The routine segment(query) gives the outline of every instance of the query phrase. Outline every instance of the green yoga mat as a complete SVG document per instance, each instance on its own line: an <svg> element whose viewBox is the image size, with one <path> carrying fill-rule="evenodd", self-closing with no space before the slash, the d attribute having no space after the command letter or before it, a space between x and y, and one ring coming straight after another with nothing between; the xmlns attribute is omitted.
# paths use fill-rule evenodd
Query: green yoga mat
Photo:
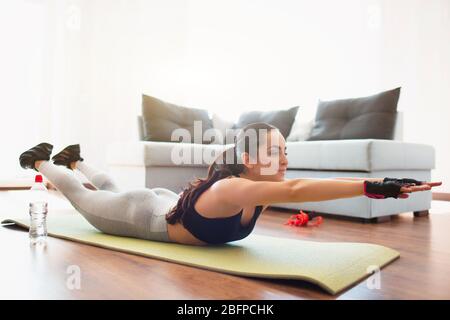
<svg viewBox="0 0 450 320"><path fill-rule="evenodd" d="M235 275L277 279L299 279L317 284L331 294L336 294L369 276L368 269L375 267L382 267L399 257L399 253L387 247L364 243L345 243L317 242L258 235L253 233L241 240L221 245L211 246L197 246L160 242L108 235L100 232L88 223L78 212L74 210L73 214L60 214L56 212L48 217L48 234L52 236L119 251L211 270ZM17 219L5 219L1 223L14 223L28 230L29 220Z"/></svg>

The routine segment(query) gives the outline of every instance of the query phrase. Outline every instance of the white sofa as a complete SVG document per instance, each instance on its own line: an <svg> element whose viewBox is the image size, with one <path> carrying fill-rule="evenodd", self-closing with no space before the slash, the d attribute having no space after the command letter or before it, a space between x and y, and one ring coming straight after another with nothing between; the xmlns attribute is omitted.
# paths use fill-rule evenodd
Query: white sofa
<svg viewBox="0 0 450 320"><path fill-rule="evenodd" d="M430 182L431 170L435 168L435 151L433 146L424 144L412 143L402 141L402 132L403 116L400 111L396 126L394 140L365 139L310 141L286 141L289 164L285 179L302 178L369 177L407 177ZM209 163L205 161L197 164L173 164L171 155L175 148L198 156L205 152L216 155L232 145L179 143L143 141L132 142L113 142L108 146L107 161L110 172L123 188L164 187L179 193L193 178L206 176ZM363 196L329 201L274 204L274 207L299 210L318 213L354 217L379 221L388 219L392 215L411 211L416 215L426 215L431 205L432 196L431 191L412 193L408 199L393 199L375 200ZM138 117L139 136L142 140L142 119Z"/></svg>

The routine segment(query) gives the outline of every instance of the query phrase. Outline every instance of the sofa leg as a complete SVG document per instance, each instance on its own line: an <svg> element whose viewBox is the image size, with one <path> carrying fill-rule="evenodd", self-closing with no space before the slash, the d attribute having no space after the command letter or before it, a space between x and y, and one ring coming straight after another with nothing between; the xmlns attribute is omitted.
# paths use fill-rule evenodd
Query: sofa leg
<svg viewBox="0 0 450 320"><path fill-rule="evenodd" d="M424 217L429 216L429 210L424 210L420 211L414 211L413 213L415 218L416 217Z"/></svg>

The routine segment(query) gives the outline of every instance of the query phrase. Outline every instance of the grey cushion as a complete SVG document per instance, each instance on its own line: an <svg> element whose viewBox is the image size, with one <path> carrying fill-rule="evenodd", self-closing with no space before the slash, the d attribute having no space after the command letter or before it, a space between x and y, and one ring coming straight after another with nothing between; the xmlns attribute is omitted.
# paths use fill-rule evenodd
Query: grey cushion
<svg viewBox="0 0 450 320"><path fill-rule="evenodd" d="M205 131L212 128L212 121L209 117L207 111L202 109L192 108L180 106L160 100L151 96L143 95L142 100L143 130L144 140L149 141L176 142L191 142L208 144L212 141L203 140L203 135ZM175 141L171 141L172 132L177 128L182 128L188 130L190 134L191 140ZM201 133L202 137L201 141L194 141L194 121L201 121L202 132Z"/></svg>
<svg viewBox="0 0 450 320"><path fill-rule="evenodd" d="M397 105L399 98L401 87L395 89L379 93L371 96L358 98L329 101L319 101L318 107L315 119L315 123L308 141L315 140L361 139L393 139L397 112Z"/></svg>
<svg viewBox="0 0 450 320"><path fill-rule="evenodd" d="M239 118L237 122L233 125L233 129L239 129L251 123L258 122L265 122L277 127L284 138L287 138L290 132L296 116L298 111L299 105L291 108L287 109L268 111L250 111L242 113Z"/></svg>

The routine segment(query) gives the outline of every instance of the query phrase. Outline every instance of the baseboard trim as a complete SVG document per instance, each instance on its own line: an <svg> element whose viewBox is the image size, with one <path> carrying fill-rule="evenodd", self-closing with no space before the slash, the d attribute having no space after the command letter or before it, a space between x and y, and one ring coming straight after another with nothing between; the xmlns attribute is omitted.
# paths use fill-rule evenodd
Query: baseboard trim
<svg viewBox="0 0 450 320"><path fill-rule="evenodd" d="M450 193L440 192L433 192L432 194L432 198L433 200L446 201L450 201Z"/></svg>

